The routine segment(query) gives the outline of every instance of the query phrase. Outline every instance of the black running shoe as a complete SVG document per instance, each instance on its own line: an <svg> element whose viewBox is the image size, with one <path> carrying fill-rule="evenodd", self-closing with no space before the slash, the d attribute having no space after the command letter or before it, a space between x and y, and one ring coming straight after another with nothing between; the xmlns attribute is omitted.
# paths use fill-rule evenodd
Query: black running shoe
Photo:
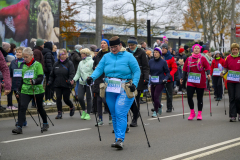
<svg viewBox="0 0 240 160"><path fill-rule="evenodd" d="M74 108L70 108L70 116L72 117L74 115L75 111L75 106L72 107Z"/></svg>
<svg viewBox="0 0 240 160"><path fill-rule="evenodd" d="M123 145L123 140L121 138L117 138L117 142L115 142L115 148L119 149L123 149L124 143Z"/></svg>
<svg viewBox="0 0 240 160"><path fill-rule="evenodd" d="M134 118L132 121L132 124L131 122L130 127L137 127L138 126L137 123L137 119Z"/></svg>
<svg viewBox="0 0 240 160"><path fill-rule="evenodd" d="M43 123L42 131L47 131L49 127L49 124Z"/></svg>
<svg viewBox="0 0 240 160"><path fill-rule="evenodd" d="M22 128L19 126L16 127L16 128L11 131L13 132L11 133L22 134Z"/></svg>
<svg viewBox="0 0 240 160"><path fill-rule="evenodd" d="M57 119L62 119L62 112L60 111L58 111L58 115L54 118Z"/></svg>
<svg viewBox="0 0 240 160"><path fill-rule="evenodd" d="M115 142L111 144L111 148L112 146L114 148L116 144L116 140Z"/></svg>
<svg viewBox="0 0 240 160"><path fill-rule="evenodd" d="M171 111L173 110L168 108L166 112L168 113L173 112Z"/></svg>

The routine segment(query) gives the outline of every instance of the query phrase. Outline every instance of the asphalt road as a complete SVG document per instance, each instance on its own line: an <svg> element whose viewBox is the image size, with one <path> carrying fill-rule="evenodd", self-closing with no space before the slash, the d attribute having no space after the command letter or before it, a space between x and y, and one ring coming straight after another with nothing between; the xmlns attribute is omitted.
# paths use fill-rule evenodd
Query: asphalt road
<svg viewBox="0 0 240 160"><path fill-rule="evenodd" d="M212 100L212 116L210 116L209 109L209 101L208 96L204 97L203 120L198 122L195 118L192 122L187 120L189 113L189 108L185 98L185 120L182 116L182 103L181 99L175 99L173 103L175 110L171 113L166 113L165 101L163 101L164 107L164 111L160 118L161 122L148 116L146 104L141 105L141 113L150 143L150 149L148 146L140 119L138 121L139 126L135 128L130 128L130 132L126 133L126 137L123 150L118 150L109 146L114 142L114 135L112 132L112 126L108 124L108 115L104 114L104 126L100 127L102 141L99 141L97 129L95 126L95 117L91 114L91 120L87 121L81 120L78 112L71 118L68 111L63 115L63 119L59 120L54 119L57 113L51 113L49 116L56 126L50 126L49 131L40 134L40 128L36 126L31 117L27 117L28 126L23 128L23 134L19 135L14 135L10 132L14 127L14 122L13 118L0 119L0 149L1 155L0 160L34 160L36 159L47 160L110 160L114 159L118 160L132 160L181 159L219 160L225 160L239 159L240 141L240 122L230 123L228 116L228 106L227 108L227 115L224 114L223 100L217 107L216 102ZM149 102L149 109L153 107ZM226 99L226 107L228 104L228 99ZM33 117L37 120L37 116Z"/></svg>

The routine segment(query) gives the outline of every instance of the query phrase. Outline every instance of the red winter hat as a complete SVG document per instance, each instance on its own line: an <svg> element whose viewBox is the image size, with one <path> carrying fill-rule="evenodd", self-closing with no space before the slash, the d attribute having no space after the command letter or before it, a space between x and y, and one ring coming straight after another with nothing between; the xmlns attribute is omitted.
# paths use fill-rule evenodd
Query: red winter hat
<svg viewBox="0 0 240 160"><path fill-rule="evenodd" d="M184 52L184 48L180 48L179 50L179 54L180 53Z"/></svg>
<svg viewBox="0 0 240 160"><path fill-rule="evenodd" d="M206 53L204 54L208 53L208 50L204 50L203 53Z"/></svg>

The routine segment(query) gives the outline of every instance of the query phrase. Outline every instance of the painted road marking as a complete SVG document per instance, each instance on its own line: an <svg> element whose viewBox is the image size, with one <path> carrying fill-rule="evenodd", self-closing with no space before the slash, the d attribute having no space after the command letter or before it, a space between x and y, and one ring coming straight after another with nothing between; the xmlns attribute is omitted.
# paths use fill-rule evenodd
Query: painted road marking
<svg viewBox="0 0 240 160"><path fill-rule="evenodd" d="M162 117L158 117L161 119L167 118L171 117L182 116L182 114L177 114L175 115L166 116ZM148 118L150 119L146 119L149 120L155 120L159 118ZM187 115L191 113L189 113L184 113L184 115Z"/></svg>
<svg viewBox="0 0 240 160"><path fill-rule="evenodd" d="M182 160L193 160L199 158L200 158L214 154L218 152L219 152L232 148L240 145L240 142L239 142L237 143L236 143L226 146L213 150L207 152L194 156L184 159Z"/></svg>
<svg viewBox="0 0 240 160"><path fill-rule="evenodd" d="M18 139L6 141L2 141L1 143L8 143L20 141L32 139L36 139L39 138L52 136L64 134L70 133L83 131L92 129L90 128L83 128L85 129L81 129L69 131L56 133L44 135L39 136L35 136L31 137Z"/></svg>
<svg viewBox="0 0 240 160"><path fill-rule="evenodd" d="M234 142L239 141L240 139L240 138L237 138L230 140L219 143L205 147L198 149L194 150L184 153L174 156L164 159L162 160L172 160L180 158L193 154L207 150L217 147L228 144Z"/></svg>

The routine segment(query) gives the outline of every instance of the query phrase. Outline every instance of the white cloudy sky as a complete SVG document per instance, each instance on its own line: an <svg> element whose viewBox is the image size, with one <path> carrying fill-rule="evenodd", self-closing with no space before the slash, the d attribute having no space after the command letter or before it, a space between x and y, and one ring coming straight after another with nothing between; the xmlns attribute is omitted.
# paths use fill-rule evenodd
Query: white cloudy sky
<svg viewBox="0 0 240 160"><path fill-rule="evenodd" d="M171 9L169 8L164 11L163 12L164 8L160 8L162 9L155 10L148 13L149 14L143 13L138 13L137 16L138 19L144 18L145 19L150 19L152 23L156 22L159 17L161 17L160 22L167 22L169 19L169 11L171 11L172 7ZM83 21L88 21L96 17L96 8L95 4L92 4L92 5L84 7L83 7L79 10L81 11L79 15L77 17L78 20ZM112 7L115 6L120 3L123 4L131 0L103 0L103 15L111 16L116 14L112 12ZM152 1L153 4L167 6L168 4L166 3L172 0L145 0L148 1ZM123 16L128 19L132 19L133 17L133 12L129 12ZM80 4L84 1L82 0L71 0L71 2L76 2L79 4ZM176 25L181 26L181 22L179 23L180 20L177 21L179 22L174 21L176 22L172 25ZM131 5L126 5L125 8L129 8L129 10L133 9ZM162 27L166 25L164 23L160 23L162 24L161 28ZM179 14L177 17L181 17Z"/></svg>

